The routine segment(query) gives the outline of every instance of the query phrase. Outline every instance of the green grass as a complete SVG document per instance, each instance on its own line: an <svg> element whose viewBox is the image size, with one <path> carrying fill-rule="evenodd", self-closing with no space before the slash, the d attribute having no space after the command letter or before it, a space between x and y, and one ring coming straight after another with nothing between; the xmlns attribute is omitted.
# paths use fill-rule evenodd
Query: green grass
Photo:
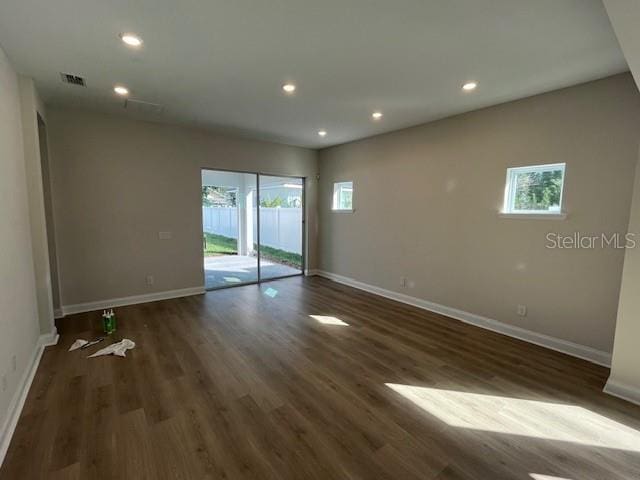
<svg viewBox="0 0 640 480"><path fill-rule="evenodd" d="M298 269L302 269L302 256L299 254L278 249L266 246L262 246L260 251L261 253L261 257L274 262L287 265ZM257 248L257 245L254 246Z"/></svg>
<svg viewBox="0 0 640 480"><path fill-rule="evenodd" d="M210 233L204 233L203 247L205 256L230 255L237 255L237 240L232 238ZM280 264L288 265L295 268L302 269L302 255L266 246L261 246L261 257ZM253 247L257 249L257 244Z"/></svg>
<svg viewBox="0 0 640 480"><path fill-rule="evenodd" d="M208 233L204 233L203 249L206 256L229 255L233 255L237 254L237 240L235 239L215 234Z"/></svg>

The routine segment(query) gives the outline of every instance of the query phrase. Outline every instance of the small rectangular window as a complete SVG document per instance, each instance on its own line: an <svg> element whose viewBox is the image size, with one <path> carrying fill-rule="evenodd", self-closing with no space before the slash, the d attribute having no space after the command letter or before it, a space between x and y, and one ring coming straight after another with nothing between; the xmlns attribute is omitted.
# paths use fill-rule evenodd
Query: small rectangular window
<svg viewBox="0 0 640 480"><path fill-rule="evenodd" d="M337 211L353 211L353 181L346 181L344 182L335 182L333 190L333 199L332 210Z"/></svg>
<svg viewBox="0 0 640 480"><path fill-rule="evenodd" d="M507 173L503 213L510 214L562 214L562 203L565 167L565 163L555 164L508 168Z"/></svg>

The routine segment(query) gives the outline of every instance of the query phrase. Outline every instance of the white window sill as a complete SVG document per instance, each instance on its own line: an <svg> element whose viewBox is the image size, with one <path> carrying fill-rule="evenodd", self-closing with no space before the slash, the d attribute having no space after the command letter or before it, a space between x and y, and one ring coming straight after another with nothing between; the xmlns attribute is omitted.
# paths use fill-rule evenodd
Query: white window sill
<svg viewBox="0 0 640 480"><path fill-rule="evenodd" d="M348 214L353 213L356 211L353 209L331 209L332 213L346 213Z"/></svg>
<svg viewBox="0 0 640 480"><path fill-rule="evenodd" d="M566 213L508 213L500 212L498 217L509 219L536 220L564 220L568 217Z"/></svg>

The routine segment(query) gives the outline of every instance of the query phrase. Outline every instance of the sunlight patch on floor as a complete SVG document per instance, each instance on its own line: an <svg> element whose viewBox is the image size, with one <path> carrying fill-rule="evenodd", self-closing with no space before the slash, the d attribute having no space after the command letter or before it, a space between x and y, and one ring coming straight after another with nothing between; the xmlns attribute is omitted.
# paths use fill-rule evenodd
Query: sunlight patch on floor
<svg viewBox="0 0 640 480"><path fill-rule="evenodd" d="M275 298L278 294L278 290L273 288L268 288L262 292L264 293L264 294L272 298Z"/></svg>
<svg viewBox="0 0 640 480"><path fill-rule="evenodd" d="M640 432L608 418L578 406L552 403L465 392L387 383L387 386L446 423L451 426L456 427L581 444L609 448L640 452Z"/></svg>
<svg viewBox="0 0 640 480"><path fill-rule="evenodd" d="M311 315L309 316L322 324L329 325L348 326L350 325L346 323L336 317L331 316Z"/></svg>
<svg viewBox="0 0 640 480"><path fill-rule="evenodd" d="M565 477L560 477L547 475L532 473L529 475L535 480L572 480Z"/></svg>

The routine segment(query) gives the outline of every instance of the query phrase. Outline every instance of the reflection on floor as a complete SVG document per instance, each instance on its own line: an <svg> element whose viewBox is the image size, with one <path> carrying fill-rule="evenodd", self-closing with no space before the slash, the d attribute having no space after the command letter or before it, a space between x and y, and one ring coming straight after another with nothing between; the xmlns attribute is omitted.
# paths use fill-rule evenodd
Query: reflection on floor
<svg viewBox="0 0 640 480"><path fill-rule="evenodd" d="M205 277L205 289L213 289L243 283L257 281L257 258L249 256L229 255L205 257L204 261ZM266 279L298 274L302 271L292 267L261 259L261 278Z"/></svg>

